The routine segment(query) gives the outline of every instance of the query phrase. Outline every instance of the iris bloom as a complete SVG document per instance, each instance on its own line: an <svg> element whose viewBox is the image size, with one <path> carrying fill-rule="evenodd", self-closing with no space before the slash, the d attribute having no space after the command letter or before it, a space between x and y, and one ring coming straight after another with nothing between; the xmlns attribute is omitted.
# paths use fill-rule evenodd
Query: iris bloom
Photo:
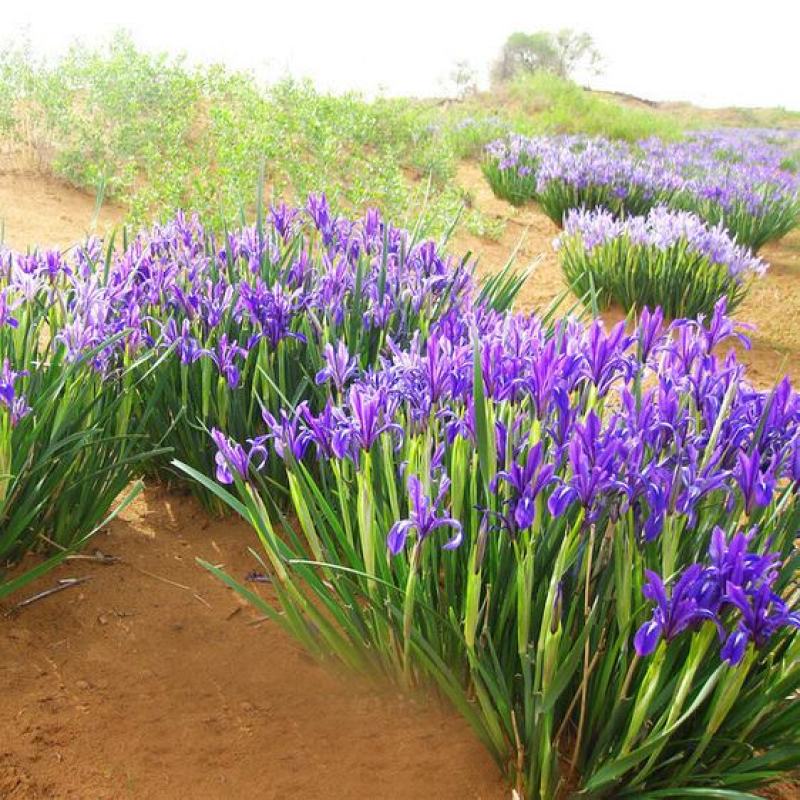
<svg viewBox="0 0 800 800"><path fill-rule="evenodd" d="M426 495L419 479L415 474L408 477L409 517L395 522L387 537L387 547L394 556L401 552L409 535L415 531L419 541L423 541L439 528L450 528L454 535L443 545L443 549L456 549L462 541L462 527L460 522L449 516L441 509L450 486L450 481L445 477L440 478L437 495L432 499Z"/></svg>

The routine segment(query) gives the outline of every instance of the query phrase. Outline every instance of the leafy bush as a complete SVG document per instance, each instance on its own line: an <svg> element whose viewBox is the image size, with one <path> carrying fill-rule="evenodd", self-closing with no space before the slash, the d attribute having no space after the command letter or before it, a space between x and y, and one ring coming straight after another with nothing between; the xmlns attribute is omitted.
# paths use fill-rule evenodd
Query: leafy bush
<svg viewBox="0 0 800 800"><path fill-rule="evenodd" d="M573 82L545 72L540 72L532 75L519 75L509 86L509 98L520 110L533 117L533 124L537 133L552 134L582 134L635 142L646 137L658 137L665 140L680 139L683 133L681 126L670 116L653 110L630 107L601 97L581 88Z"/></svg>
<svg viewBox="0 0 800 800"><path fill-rule="evenodd" d="M398 220L416 220L424 206L425 225L436 234L446 230L459 207L456 191L444 185L452 175L452 157L447 140L439 136L420 148L421 112L408 101L380 99L371 103L354 94L335 96L317 92L310 83L285 80L265 90L248 74L231 72L221 67L190 68L179 58L141 53L126 34L119 34L105 47L94 50L76 45L58 62L39 62L23 50L10 50L0 55L0 75L8 79L0 93L0 126L35 150L41 161L77 186L97 191L129 206L131 220L138 223L156 216L165 218L180 208L193 208L219 228L245 211L265 177L274 194L291 200L325 188L341 207L359 211L377 204ZM404 172L410 168L423 177L433 176L433 190L418 187Z"/></svg>
<svg viewBox="0 0 800 800"><path fill-rule="evenodd" d="M619 222L607 211L572 211L567 214L563 232L556 242L566 280L578 297L594 293L600 306L606 306L617 301L625 310L660 307L669 318L709 316L720 298L725 298L730 312L745 298L753 277L764 275L767 266L748 250L737 245L720 225L711 228L689 212L674 212L659 206L645 217L629 217Z"/></svg>

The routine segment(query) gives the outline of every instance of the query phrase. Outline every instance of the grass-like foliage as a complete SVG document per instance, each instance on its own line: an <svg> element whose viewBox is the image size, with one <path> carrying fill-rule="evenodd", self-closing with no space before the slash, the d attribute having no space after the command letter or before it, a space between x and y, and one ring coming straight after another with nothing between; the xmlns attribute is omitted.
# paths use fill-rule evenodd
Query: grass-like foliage
<svg viewBox="0 0 800 800"><path fill-rule="evenodd" d="M499 198L507 201L516 206L520 206L536 197L537 169L539 164L540 152L537 142L520 136L509 136L505 139L499 139L487 146L485 156L482 162L482 170L494 194Z"/></svg>
<svg viewBox="0 0 800 800"><path fill-rule="evenodd" d="M252 524L264 547L263 567L271 575L275 594L265 600L206 564L317 655L367 672L388 675L407 687L435 687L471 724L517 789L526 798L752 797L746 792L794 768L800 755L800 616L791 610L796 601L800 401L786 380L767 393L751 388L735 358L718 361L713 351L736 331L720 304L706 324L682 321L665 330L660 313L645 312L636 331L563 321L548 327L535 318L479 313L470 319L450 314L421 342L394 354L377 374L350 377L346 391L319 414L291 413L265 437L241 445L216 432L220 481L233 484L234 494L197 475ZM294 519L273 522L269 485L259 477L262 462L280 456L287 466ZM318 456L313 469L305 464L309 450Z"/></svg>
<svg viewBox="0 0 800 800"><path fill-rule="evenodd" d="M745 197L743 192L728 191L728 198L720 199L717 192L726 192L724 180L718 185L699 192L688 191L679 193L673 202L674 207L689 210L711 225L721 225L739 242L757 251L766 244L781 238L793 230L800 220L800 196L795 189L788 191L775 184L766 182L752 186Z"/></svg>
<svg viewBox="0 0 800 800"><path fill-rule="evenodd" d="M556 241L564 274L568 284L579 297L594 292L599 306L606 307L612 303L620 304L625 310L660 307L668 318L710 316L719 300L724 297L729 311L733 311L745 297L753 279L764 274L767 266L748 250L737 245L720 225L712 229L691 213L671 211L664 207L657 207L645 217L628 217L619 221L606 210L568 212L563 232Z"/></svg>

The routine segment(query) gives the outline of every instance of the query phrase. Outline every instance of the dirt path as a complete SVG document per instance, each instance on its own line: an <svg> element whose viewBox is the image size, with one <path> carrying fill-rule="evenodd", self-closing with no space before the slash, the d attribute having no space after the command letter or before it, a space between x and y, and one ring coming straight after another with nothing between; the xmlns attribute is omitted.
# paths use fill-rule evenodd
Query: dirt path
<svg viewBox="0 0 800 800"><path fill-rule="evenodd" d="M427 703L404 700L397 693L327 671L312 661L272 623L258 623L252 611L195 563L198 556L223 565L240 579L252 566L253 535L239 520L210 521L190 499L149 489L93 546L122 559L111 567L72 562L35 584L27 594L52 585L60 577L91 576L86 584L41 601L12 617L0 616L0 793L2 800L156 798L290 798L498 800L509 796L494 764L460 719ZM23 249L32 243L65 247L84 236L94 215L94 199L50 180L0 168L0 213L7 243ZM754 318L759 326L750 360L758 380L773 378L781 366L800 375L800 234L766 251L774 267L738 316ZM516 210L494 198L475 167L465 165L458 175L482 210L509 219L504 236L497 244L461 234L453 247L481 254L482 270L501 266L522 234L521 263L540 260L519 301L523 308L542 308L564 288L551 242L557 228L534 208ZM98 226L101 231L121 220L120 210L103 209ZM774 797L797 798L795 788Z"/></svg>
<svg viewBox="0 0 800 800"><path fill-rule="evenodd" d="M196 564L196 556L224 566L239 579L257 565L247 550L255 537L239 520L209 521L194 501L155 489L94 540L93 546L123 559L119 565L103 566L71 562L31 588L31 594L63 577L90 576L90 582L34 604L12 617L0 619L0 720L0 796L6 800L148 798L348 798L496 800L507 796L497 769L460 718L357 679L337 675L316 664L273 623L261 622L234 594Z"/></svg>

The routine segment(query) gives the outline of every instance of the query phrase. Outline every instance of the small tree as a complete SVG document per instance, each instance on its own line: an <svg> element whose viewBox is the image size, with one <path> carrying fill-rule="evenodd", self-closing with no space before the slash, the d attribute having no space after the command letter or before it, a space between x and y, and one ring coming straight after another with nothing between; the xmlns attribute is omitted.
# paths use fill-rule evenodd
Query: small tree
<svg viewBox="0 0 800 800"><path fill-rule="evenodd" d="M463 99L473 94L477 91L477 78L475 68L466 60L460 60L455 63L449 76L450 82L455 89L455 93L459 99Z"/></svg>
<svg viewBox="0 0 800 800"><path fill-rule="evenodd" d="M553 37L558 59L558 66L556 72L561 78L572 78L576 71L584 70L594 75L598 74L602 66L602 56L597 48L591 35L585 32L576 32L570 29L561 29Z"/></svg>
<svg viewBox="0 0 800 800"><path fill-rule="evenodd" d="M590 34L576 32L570 29L563 29L555 33L542 31L529 34L518 32L512 33L507 39L493 68L493 78L497 81L507 81L519 72L528 72L547 71L564 78L571 78L578 69L586 69L594 74L598 72L602 59Z"/></svg>

